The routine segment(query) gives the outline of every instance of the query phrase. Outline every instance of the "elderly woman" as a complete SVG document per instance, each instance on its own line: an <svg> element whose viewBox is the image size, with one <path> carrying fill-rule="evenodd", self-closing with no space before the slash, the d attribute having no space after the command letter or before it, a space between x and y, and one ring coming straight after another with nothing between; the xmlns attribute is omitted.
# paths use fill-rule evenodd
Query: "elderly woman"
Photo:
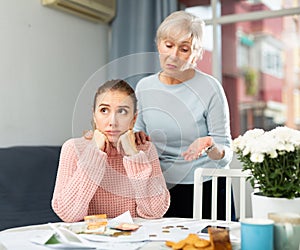
<svg viewBox="0 0 300 250"><path fill-rule="evenodd" d="M134 128L138 144L145 142L146 135L150 136L158 151L161 165L171 196L171 205L166 216L187 217L193 217L193 187L194 169L199 168L228 168L232 158L229 111L228 104L222 86L215 78L196 69L196 62L202 57L203 49L202 39L204 26L204 22L199 18L184 11L177 11L168 16L161 24L157 31L156 41L160 59L161 71L153 75L143 78L137 85L136 89L139 114ZM211 180L207 180L204 184L204 199L203 218L210 218ZM221 194L218 203L218 219L225 218L225 196ZM224 179L220 179L218 186L219 192L223 192L225 188Z"/></svg>

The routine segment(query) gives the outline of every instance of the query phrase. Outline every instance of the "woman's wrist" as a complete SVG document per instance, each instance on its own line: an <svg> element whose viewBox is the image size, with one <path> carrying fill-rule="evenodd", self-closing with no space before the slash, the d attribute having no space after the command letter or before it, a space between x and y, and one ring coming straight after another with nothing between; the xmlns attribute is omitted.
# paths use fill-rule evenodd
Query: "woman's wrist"
<svg viewBox="0 0 300 250"><path fill-rule="evenodd" d="M126 156L132 156L137 154L140 152L138 150L132 149L132 150L127 151L129 152L125 152Z"/></svg>
<svg viewBox="0 0 300 250"><path fill-rule="evenodd" d="M215 149L216 147L215 143L212 143L212 145L206 148L205 152L208 154L209 153Z"/></svg>
<svg viewBox="0 0 300 250"><path fill-rule="evenodd" d="M205 151L208 156L212 159L215 160L219 160L223 158L225 154L225 150L221 147L221 148L216 145L214 142L212 145L208 147Z"/></svg>

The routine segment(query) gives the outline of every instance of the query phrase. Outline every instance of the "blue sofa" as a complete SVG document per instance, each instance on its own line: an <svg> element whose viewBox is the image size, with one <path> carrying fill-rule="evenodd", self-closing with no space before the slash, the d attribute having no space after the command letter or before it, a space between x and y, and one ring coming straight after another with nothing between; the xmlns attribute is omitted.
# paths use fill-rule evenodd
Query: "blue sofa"
<svg viewBox="0 0 300 250"><path fill-rule="evenodd" d="M51 201L55 182L61 146L14 146L16 147L0 148L0 230L16 227L44 223L61 221L52 210L51 205Z"/></svg>

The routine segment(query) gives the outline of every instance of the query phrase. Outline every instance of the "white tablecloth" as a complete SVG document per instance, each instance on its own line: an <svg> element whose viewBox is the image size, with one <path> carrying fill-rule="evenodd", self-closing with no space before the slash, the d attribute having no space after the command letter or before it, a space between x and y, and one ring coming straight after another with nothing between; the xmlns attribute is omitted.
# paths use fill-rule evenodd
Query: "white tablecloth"
<svg viewBox="0 0 300 250"><path fill-rule="evenodd" d="M233 245L233 249L239 249L240 235L240 224L237 222L230 222L220 221L214 222L207 220L197 220L181 218L165 218L154 220L138 219L133 220L142 226L137 231L135 236L141 237L145 241L135 242L102 242L102 240L98 241L97 237L106 237L104 236L96 236L95 240L92 241L95 246L99 249L122 249L130 250L141 249L145 250L160 249L171 249L165 246L165 240L178 241L185 238L190 233L198 233L200 237L204 238L209 236L204 234L200 234L201 229L208 225L212 225L229 226L230 230L230 237ZM32 242L32 239L38 236L48 233L52 230L48 224L43 224L41 225L36 225L9 229L0 232L0 250L40 250L50 249L50 247L36 244ZM71 225L73 224L61 223L57 223L54 225ZM168 230L164 230L167 226Z"/></svg>

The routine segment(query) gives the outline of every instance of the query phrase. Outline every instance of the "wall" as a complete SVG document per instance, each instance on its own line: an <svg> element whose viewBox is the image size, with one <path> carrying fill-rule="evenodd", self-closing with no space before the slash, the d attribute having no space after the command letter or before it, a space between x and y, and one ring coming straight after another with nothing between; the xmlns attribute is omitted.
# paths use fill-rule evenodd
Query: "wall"
<svg viewBox="0 0 300 250"><path fill-rule="evenodd" d="M44 7L39 0L26 1L11 0L1 1L0 16L0 122L0 147L16 145L61 145L64 141L72 136L72 115L77 96L85 81L97 70L106 64L108 56L108 40L109 26L105 24L96 24L60 11Z"/></svg>

